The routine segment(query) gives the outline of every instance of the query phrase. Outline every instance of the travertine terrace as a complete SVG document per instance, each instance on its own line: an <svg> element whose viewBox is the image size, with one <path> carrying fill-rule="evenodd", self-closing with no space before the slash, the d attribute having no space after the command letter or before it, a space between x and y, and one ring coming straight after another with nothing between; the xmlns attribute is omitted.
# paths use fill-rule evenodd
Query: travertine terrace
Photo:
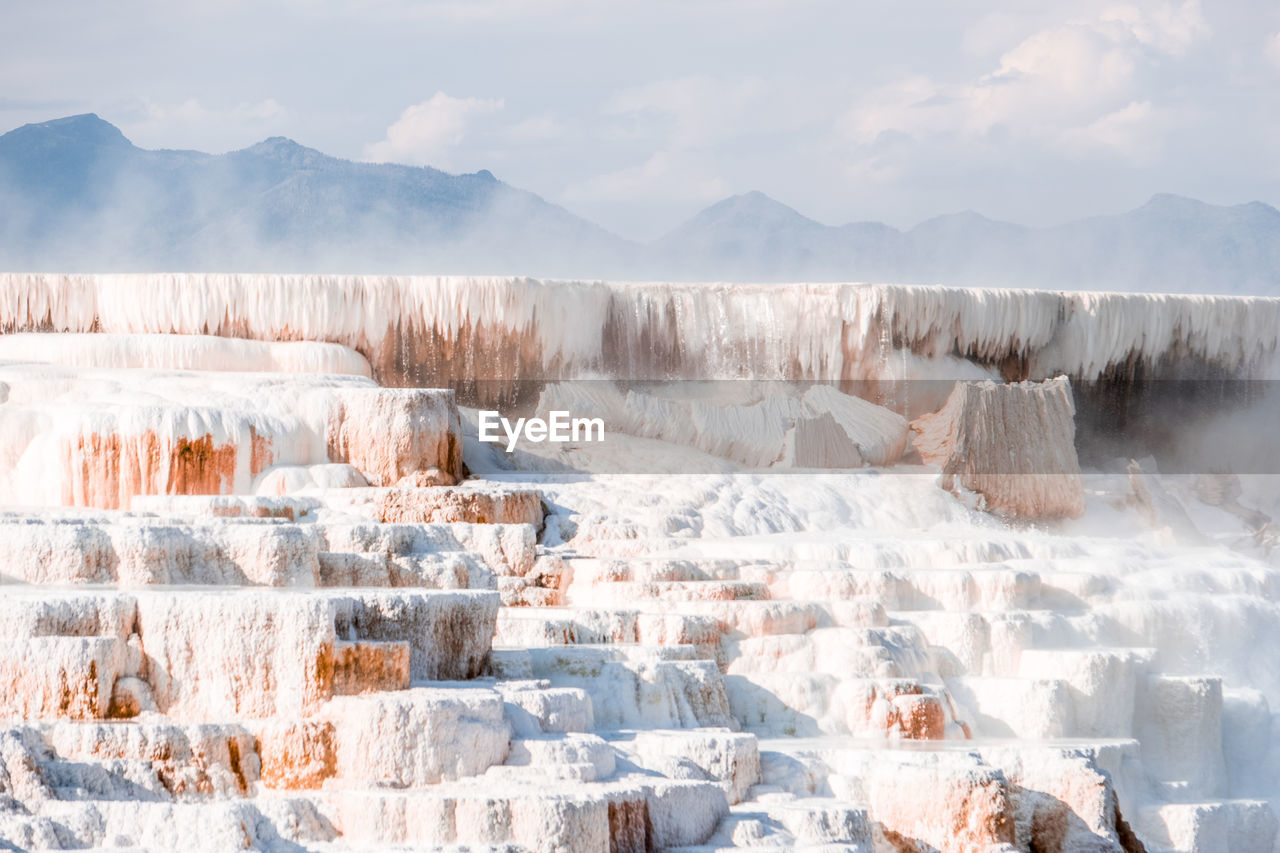
<svg viewBox="0 0 1280 853"><path fill-rule="evenodd" d="M710 286L417 278L8 275L0 286L0 800L0 849L648 851L1173 851L1274 853L1280 760L1273 707L1280 707L1280 576L1273 564L1280 493L1270 476L1162 474L1150 459L1083 462L1074 445L1072 384L1108 378L1268 378L1274 373L1280 301L855 286ZM511 399L605 415L610 433L603 445L505 451L475 442L473 402ZM699 383L635 391L614 379L771 380L709 395ZM906 379L944 383L947 394L892 388L863 400L849 392Z"/></svg>
<svg viewBox="0 0 1280 853"><path fill-rule="evenodd" d="M990 381L957 383L946 404L938 412L920 417L912 424L918 435L914 445L925 463L936 466L942 471L941 486L954 492L967 491L981 495L984 509L1011 517L1036 518L1077 517L1084 512L1084 492L1074 441L1074 408L1068 380L1061 378L1045 382L998 384Z"/></svg>

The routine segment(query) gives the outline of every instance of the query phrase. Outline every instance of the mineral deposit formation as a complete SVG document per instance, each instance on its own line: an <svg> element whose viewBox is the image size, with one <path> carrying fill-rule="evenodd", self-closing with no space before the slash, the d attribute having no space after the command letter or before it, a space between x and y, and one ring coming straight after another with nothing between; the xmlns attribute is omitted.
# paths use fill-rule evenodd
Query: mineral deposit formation
<svg viewBox="0 0 1280 853"><path fill-rule="evenodd" d="M965 290L864 285L693 285L442 278L0 275L0 849L431 851L936 853L980 851L1276 853L1280 791L1280 592L1277 477L1236 469L1162 471L1166 457L1125 452L1150 437L1120 415L1138 398L1168 406L1183 383L1248 383L1277 377L1280 300ZM602 417L607 441L507 450L475 440L477 403ZM1266 400L1232 393L1197 421L1162 421L1156 448L1277 446Z"/></svg>

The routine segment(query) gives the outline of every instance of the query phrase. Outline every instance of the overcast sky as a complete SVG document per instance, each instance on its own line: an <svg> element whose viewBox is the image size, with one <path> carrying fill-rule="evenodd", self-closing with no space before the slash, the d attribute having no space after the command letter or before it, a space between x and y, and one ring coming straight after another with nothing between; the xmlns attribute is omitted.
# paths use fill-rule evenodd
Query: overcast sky
<svg viewBox="0 0 1280 853"><path fill-rule="evenodd" d="M426 0L47 0L0 0L0 130L79 112L97 112L141 146L227 151L279 134L345 158L430 165L456 172L485 168L628 237L648 240L725 195L758 189L829 225L873 218L906 227L937 214L973 209L991 217L1041 225L1137 207L1154 192L1175 192L1217 203L1280 202L1280 2L1181 2L856 2L852 0L477 0L450 2Z"/></svg>

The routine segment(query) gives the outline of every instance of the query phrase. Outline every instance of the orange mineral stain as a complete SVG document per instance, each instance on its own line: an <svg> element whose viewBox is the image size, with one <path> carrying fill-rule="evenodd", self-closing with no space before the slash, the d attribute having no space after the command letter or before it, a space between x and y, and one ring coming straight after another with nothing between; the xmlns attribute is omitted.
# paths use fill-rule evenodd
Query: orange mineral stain
<svg viewBox="0 0 1280 853"><path fill-rule="evenodd" d="M234 443L215 444L211 434L194 438L186 436L161 436L150 430L138 435L98 434L81 434L69 439L62 455L66 466L61 498L64 505L111 509L127 508L133 496L161 494L180 495L223 494L233 493L241 447ZM249 475L256 476L273 463L272 440L250 428L249 455Z"/></svg>

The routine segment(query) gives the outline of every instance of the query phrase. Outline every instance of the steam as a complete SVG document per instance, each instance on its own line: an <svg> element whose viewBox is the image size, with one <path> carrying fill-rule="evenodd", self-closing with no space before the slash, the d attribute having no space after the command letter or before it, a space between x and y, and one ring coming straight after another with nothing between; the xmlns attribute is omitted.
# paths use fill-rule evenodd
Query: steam
<svg viewBox="0 0 1280 853"><path fill-rule="evenodd" d="M216 157L195 152L142 152L96 158L72 186L25 186L0 174L0 270L116 273L205 270L210 272L536 275L554 277L619 277L638 268L639 247L485 174L453 176L429 169L354 163L328 158L284 140L269 140L250 149Z"/></svg>

